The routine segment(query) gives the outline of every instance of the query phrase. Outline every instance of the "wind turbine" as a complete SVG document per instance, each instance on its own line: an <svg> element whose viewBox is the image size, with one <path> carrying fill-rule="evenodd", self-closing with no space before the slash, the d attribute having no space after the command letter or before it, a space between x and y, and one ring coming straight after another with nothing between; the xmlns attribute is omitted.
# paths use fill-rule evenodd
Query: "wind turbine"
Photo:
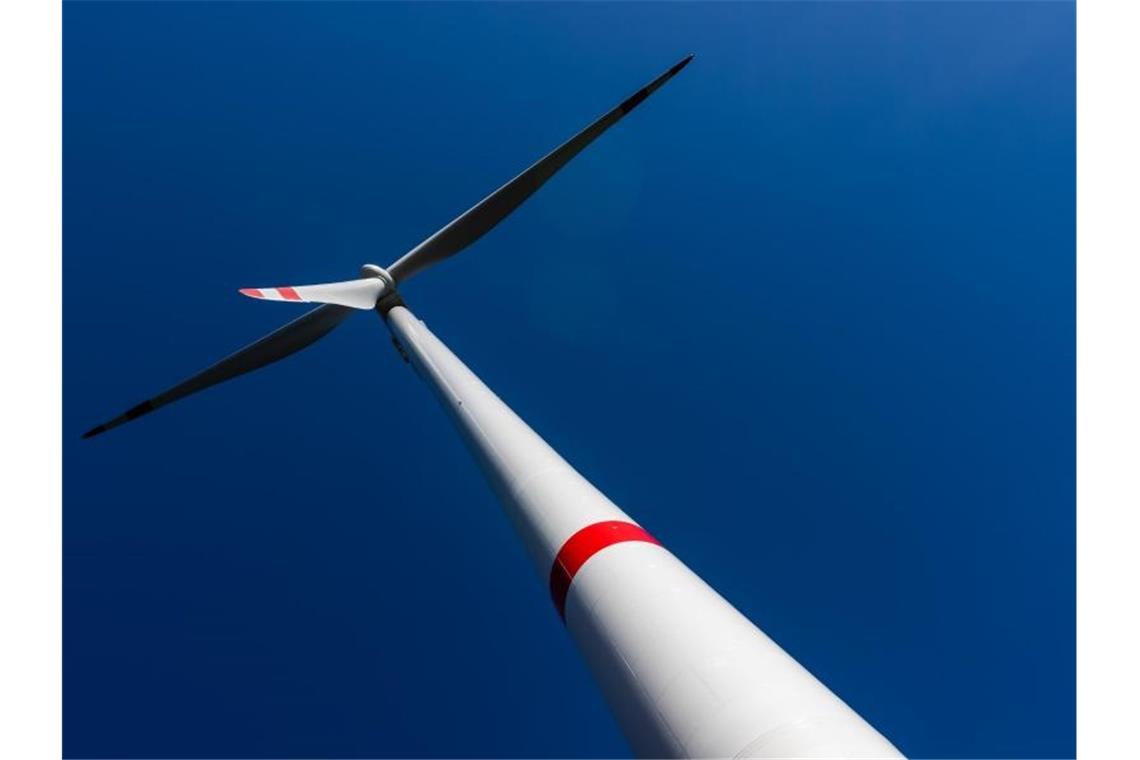
<svg viewBox="0 0 1140 760"><path fill-rule="evenodd" d="M642 757L903 757L895 747L576 471L502 401L408 309L398 288L413 275L465 249L505 218L575 156L690 63L691 54L384 269L365 264L358 279L319 285L244 289L240 292L255 298L322 305L192 377L84 434L87 439L204 389L282 359L325 336L355 310L376 310L385 321L398 352L432 389L484 471L550 590L554 606L578 645L634 751Z"/></svg>

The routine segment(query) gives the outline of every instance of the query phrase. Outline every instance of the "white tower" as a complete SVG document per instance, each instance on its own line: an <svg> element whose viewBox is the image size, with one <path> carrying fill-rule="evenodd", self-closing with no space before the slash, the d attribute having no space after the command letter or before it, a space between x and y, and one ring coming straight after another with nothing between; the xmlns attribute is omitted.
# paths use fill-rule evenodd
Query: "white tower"
<svg viewBox="0 0 1140 760"><path fill-rule="evenodd" d="M542 577L548 581L555 606L578 645L637 754L647 757L791 757L898 758L892 745L579 474L519 418L408 310L396 288L417 273L469 246L519 206L585 147L624 117L688 64L689 55L385 269L367 264L358 280L309 286L243 289L243 294L259 299L322 305L183 382L83 434L88 439L194 393L259 368L305 348L337 327L355 309L376 310L383 316L400 351L437 395L497 492Z"/></svg>
<svg viewBox="0 0 1140 760"><path fill-rule="evenodd" d="M479 463L524 542L541 576L548 580L553 602L579 647L636 754L642 757L827 758L898 758L902 755L883 737L559 456L396 298L384 298L378 306L402 353L434 392Z"/></svg>

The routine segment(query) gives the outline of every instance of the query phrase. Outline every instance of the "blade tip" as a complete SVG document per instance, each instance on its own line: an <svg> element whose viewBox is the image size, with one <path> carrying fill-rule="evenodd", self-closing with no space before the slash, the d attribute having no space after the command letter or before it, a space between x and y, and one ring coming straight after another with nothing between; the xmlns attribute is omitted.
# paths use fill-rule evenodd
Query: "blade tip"
<svg viewBox="0 0 1140 760"><path fill-rule="evenodd" d="M242 288L237 291L241 294L251 298L255 298L260 299L264 297L260 289L254 288Z"/></svg>
<svg viewBox="0 0 1140 760"><path fill-rule="evenodd" d="M667 80L672 78L688 65L694 57L694 53L690 53L669 68L662 76L662 80Z"/></svg>
<svg viewBox="0 0 1140 760"><path fill-rule="evenodd" d="M101 424L83 433L81 437L83 439L89 439L104 432L108 429L106 424Z"/></svg>

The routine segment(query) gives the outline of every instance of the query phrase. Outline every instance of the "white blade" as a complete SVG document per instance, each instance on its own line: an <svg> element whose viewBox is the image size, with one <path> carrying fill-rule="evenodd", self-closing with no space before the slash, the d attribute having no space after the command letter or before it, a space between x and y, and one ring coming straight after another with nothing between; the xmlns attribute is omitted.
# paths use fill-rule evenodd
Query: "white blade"
<svg viewBox="0 0 1140 760"><path fill-rule="evenodd" d="M149 413L160 407L217 384L255 370L286 357L312 344L336 327L351 313L350 309L335 305L324 305L313 310L164 392L133 407L117 417L84 433L82 438L89 438Z"/></svg>
<svg viewBox="0 0 1140 760"><path fill-rule="evenodd" d="M688 64L693 56L689 55L684 58L570 139L424 241L387 268L396 282L402 282L417 272L457 253L473 243L495 226L533 194L560 169L598 137L641 103Z"/></svg>
<svg viewBox="0 0 1140 760"><path fill-rule="evenodd" d="M305 303L331 304L364 310L373 309L387 286L382 279L372 277L341 282L300 286L287 286L264 288L246 288L239 290L242 294L256 299Z"/></svg>

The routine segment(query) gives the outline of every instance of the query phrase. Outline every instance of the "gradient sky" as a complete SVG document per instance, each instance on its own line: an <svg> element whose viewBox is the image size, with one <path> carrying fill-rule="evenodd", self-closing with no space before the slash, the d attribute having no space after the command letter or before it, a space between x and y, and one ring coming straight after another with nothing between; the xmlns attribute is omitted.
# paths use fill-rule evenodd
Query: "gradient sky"
<svg viewBox="0 0 1140 760"><path fill-rule="evenodd" d="M621 756L629 751L493 496L430 393L395 354L377 317L362 313L308 352L87 442L78 434L299 314L293 306L244 300L237 287L347 279L366 261L385 265L686 53L696 61L477 245L405 287L407 303L514 408L592 480L911 757L1057 757L1074 755L1075 7L1066 3L644 5L68 4L64 12L65 751L68 756Z"/></svg>

